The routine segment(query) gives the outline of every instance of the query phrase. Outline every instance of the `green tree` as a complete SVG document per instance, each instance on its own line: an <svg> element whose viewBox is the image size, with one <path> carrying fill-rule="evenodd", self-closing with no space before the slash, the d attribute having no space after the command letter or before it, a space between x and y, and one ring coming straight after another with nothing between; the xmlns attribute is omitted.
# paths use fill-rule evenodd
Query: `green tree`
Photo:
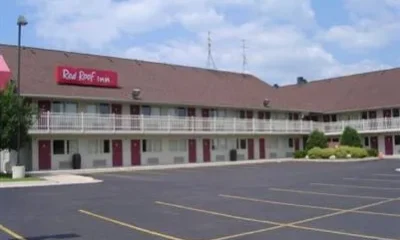
<svg viewBox="0 0 400 240"><path fill-rule="evenodd" d="M324 133L320 131L316 130L314 130L309 136L307 140L305 150L307 151L315 147L322 148L327 148L328 146L328 142L326 137Z"/></svg>
<svg viewBox="0 0 400 240"><path fill-rule="evenodd" d="M0 90L0 150L16 150L18 145L18 126L20 131L19 142L21 146L29 140L28 130L31 126L33 122L32 116L34 112L34 108L22 97L17 95L16 87L15 83L11 80L4 90Z"/></svg>
<svg viewBox="0 0 400 240"><path fill-rule="evenodd" d="M340 141L340 145L356 147L362 147L362 144L361 139L356 129L346 126L341 136Z"/></svg>

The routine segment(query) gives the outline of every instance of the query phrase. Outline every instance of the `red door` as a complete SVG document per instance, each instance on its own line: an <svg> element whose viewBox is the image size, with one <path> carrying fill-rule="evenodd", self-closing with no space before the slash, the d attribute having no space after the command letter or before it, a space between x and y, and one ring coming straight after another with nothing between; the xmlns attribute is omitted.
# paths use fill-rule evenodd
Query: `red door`
<svg viewBox="0 0 400 240"><path fill-rule="evenodd" d="M132 117L131 122L131 129L134 130L140 130L140 121L139 117L140 111L140 106L138 105L131 105L130 108L130 112Z"/></svg>
<svg viewBox="0 0 400 240"><path fill-rule="evenodd" d="M39 114L38 125L39 129L47 129L48 127L49 121L48 123L47 113L51 111L51 102L48 100L41 100L39 101L38 102Z"/></svg>
<svg viewBox="0 0 400 240"><path fill-rule="evenodd" d="M250 160L254 159L254 139L248 139L248 159Z"/></svg>
<svg viewBox="0 0 400 240"><path fill-rule="evenodd" d="M260 138L259 141L259 147L260 159L265 159L265 140L264 138Z"/></svg>
<svg viewBox="0 0 400 240"><path fill-rule="evenodd" d="M393 155L393 137L391 136L385 136L385 155Z"/></svg>
<svg viewBox="0 0 400 240"><path fill-rule="evenodd" d="M122 166L122 140L112 140L112 162L114 167L121 166Z"/></svg>
<svg viewBox="0 0 400 240"><path fill-rule="evenodd" d="M141 147L140 140L136 140L131 140L131 165L136 166L141 165Z"/></svg>
<svg viewBox="0 0 400 240"><path fill-rule="evenodd" d="M203 119L203 131L210 131L211 129L211 123L207 120L209 119ZM202 117L204 118L208 118L209 116L209 109L202 109Z"/></svg>
<svg viewBox="0 0 400 240"><path fill-rule="evenodd" d="M188 140L189 148L189 153L188 151L189 157L188 155L189 159L189 163L195 163L197 161L196 144L196 139L190 139Z"/></svg>
<svg viewBox="0 0 400 240"><path fill-rule="evenodd" d="M49 140L39 140L38 143L38 152L39 166L39 170L50 170L51 168L51 141Z"/></svg>
<svg viewBox="0 0 400 240"><path fill-rule="evenodd" d="M378 137L374 136L373 137L372 136L370 140L371 142L371 148L374 149L379 150L378 145Z"/></svg>
<svg viewBox="0 0 400 240"><path fill-rule="evenodd" d="M115 127L117 130L122 128L122 121L121 117L122 111L122 105L120 104L112 104L111 110L112 108L112 113L115 114Z"/></svg>
<svg viewBox="0 0 400 240"><path fill-rule="evenodd" d="M210 139L203 139L203 156L204 162L210 162L211 160L210 143Z"/></svg>
<svg viewBox="0 0 400 240"><path fill-rule="evenodd" d="M294 141L294 147L295 151L299 151L300 149L300 139L299 138L295 138Z"/></svg>

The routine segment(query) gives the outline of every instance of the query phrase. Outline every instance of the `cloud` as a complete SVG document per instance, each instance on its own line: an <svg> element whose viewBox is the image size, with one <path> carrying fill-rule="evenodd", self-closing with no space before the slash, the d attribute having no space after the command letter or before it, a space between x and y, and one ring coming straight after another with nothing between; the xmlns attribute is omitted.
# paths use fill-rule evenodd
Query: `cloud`
<svg viewBox="0 0 400 240"><path fill-rule="evenodd" d="M242 39L246 39L246 54L247 60L246 71L255 75L270 83L286 84L295 82L297 76L302 75L310 80L380 68L386 66L374 61L366 60L348 64L340 63L332 53L328 52L320 41L321 39L344 43L349 40L348 36L358 35L359 42L350 40L351 44L369 47L374 43L378 47L386 42L386 37L379 41L365 40L378 38L380 29L376 30L369 27L373 24L367 18L363 23L366 30L362 33L360 25L336 26L317 38L312 35L320 30L310 0L190 0L126 0L122 1L102 0L27 0L26 3L33 8L36 14L36 31L39 38L59 48L80 51L91 51L139 59L201 67L207 67L207 43L208 31L212 32L212 55L218 69L242 72L243 58ZM350 3L347 8L354 12L366 14L367 10L353 10ZM131 39L142 39L149 34L153 35L144 40L131 43ZM168 28L167 36L159 33Z"/></svg>
<svg viewBox="0 0 400 240"><path fill-rule="evenodd" d="M319 38L327 42L338 43L342 48L346 49L365 50L382 48L395 41L400 39L398 33L400 30L400 1L394 0L349 0L345 2L345 8L351 20L350 24L342 25L336 25L325 31L319 35Z"/></svg>

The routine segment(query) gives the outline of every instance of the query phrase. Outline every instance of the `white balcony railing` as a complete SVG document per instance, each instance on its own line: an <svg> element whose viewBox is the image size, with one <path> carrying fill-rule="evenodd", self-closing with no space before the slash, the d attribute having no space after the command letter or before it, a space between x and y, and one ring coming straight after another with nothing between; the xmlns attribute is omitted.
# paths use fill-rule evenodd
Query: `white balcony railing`
<svg viewBox="0 0 400 240"><path fill-rule="evenodd" d="M105 114L91 114L87 113L67 114L52 113L48 112L34 117L34 123L30 130L30 133L144 133L167 134L169 133L190 134L194 133L205 134L309 134L312 130L317 129L322 131L329 135L340 134L346 126L350 126L356 129L357 131L366 133L371 132L400 131L400 118L384 118L364 120L353 120L325 123L321 122L280 120L240 119L236 118L214 118L192 117L160 116L144 116Z"/></svg>

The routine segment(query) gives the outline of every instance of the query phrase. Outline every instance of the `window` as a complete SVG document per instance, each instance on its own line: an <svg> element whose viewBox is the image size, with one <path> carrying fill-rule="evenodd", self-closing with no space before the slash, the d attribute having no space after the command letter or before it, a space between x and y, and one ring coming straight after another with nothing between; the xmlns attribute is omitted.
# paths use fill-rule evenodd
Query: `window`
<svg viewBox="0 0 400 240"><path fill-rule="evenodd" d="M90 104L86 106L86 111L87 113L98 114L109 114L111 113L111 109L109 104L103 103L99 104Z"/></svg>
<svg viewBox="0 0 400 240"><path fill-rule="evenodd" d="M143 139L142 142L142 151L145 152L161 152L162 150L162 141L158 139Z"/></svg>
<svg viewBox="0 0 400 240"><path fill-rule="evenodd" d="M99 105L99 113L102 114L109 114L111 113L110 109L110 105L108 104L102 103L100 104Z"/></svg>
<svg viewBox="0 0 400 240"><path fill-rule="evenodd" d="M215 150L223 150L227 149L227 139L225 138L217 138L212 140L212 149Z"/></svg>
<svg viewBox="0 0 400 240"><path fill-rule="evenodd" d="M148 116L152 115L151 114L151 107L149 106L142 106L142 114Z"/></svg>
<svg viewBox="0 0 400 240"><path fill-rule="evenodd" d="M331 115L331 118L332 122L337 122L337 118L336 114L332 114L334 115Z"/></svg>
<svg viewBox="0 0 400 240"><path fill-rule="evenodd" d="M393 117L399 117L400 116L399 109L395 108L397 109L393 109Z"/></svg>
<svg viewBox="0 0 400 240"><path fill-rule="evenodd" d="M395 145L400 145L400 135L395 135Z"/></svg>
<svg viewBox="0 0 400 240"><path fill-rule="evenodd" d="M266 120L267 118L268 120L271 119L271 113L269 112L265 112L265 116L264 114Z"/></svg>
<svg viewBox="0 0 400 240"><path fill-rule="evenodd" d="M290 138L288 140L288 146L289 148L293 148L293 140L294 139Z"/></svg>
<svg viewBox="0 0 400 240"><path fill-rule="evenodd" d="M186 109L182 107L180 107L176 109L176 116L183 117L187 116L186 115Z"/></svg>
<svg viewBox="0 0 400 240"><path fill-rule="evenodd" d="M362 119L367 119L368 117L368 113L366 112L362 112Z"/></svg>
<svg viewBox="0 0 400 240"><path fill-rule="evenodd" d="M106 139L107 140L92 139L88 141L88 153L91 154L105 154L110 153L110 140Z"/></svg>
<svg viewBox="0 0 400 240"><path fill-rule="evenodd" d="M173 139L169 140L169 151L174 152L183 152L187 151L187 141L186 139L174 140L176 139Z"/></svg>
<svg viewBox="0 0 400 240"><path fill-rule="evenodd" d="M330 120L330 115L323 115L323 122L329 122Z"/></svg>
<svg viewBox="0 0 400 240"><path fill-rule="evenodd" d="M64 140L54 140L53 143L53 154L56 155L60 155L65 154L65 147Z"/></svg>
<svg viewBox="0 0 400 240"><path fill-rule="evenodd" d="M53 140L53 154L56 155L62 155L66 154L77 153L78 151L78 144L77 140Z"/></svg>
<svg viewBox="0 0 400 240"><path fill-rule="evenodd" d="M239 149L246 149L247 147L246 148L247 143L246 139L237 139L236 148Z"/></svg>
<svg viewBox="0 0 400 240"><path fill-rule="evenodd" d="M364 146L369 146L369 137L364 137Z"/></svg>
<svg viewBox="0 0 400 240"><path fill-rule="evenodd" d="M66 102L54 101L52 104L52 112L59 113L77 113L78 106L77 103L70 102Z"/></svg>

